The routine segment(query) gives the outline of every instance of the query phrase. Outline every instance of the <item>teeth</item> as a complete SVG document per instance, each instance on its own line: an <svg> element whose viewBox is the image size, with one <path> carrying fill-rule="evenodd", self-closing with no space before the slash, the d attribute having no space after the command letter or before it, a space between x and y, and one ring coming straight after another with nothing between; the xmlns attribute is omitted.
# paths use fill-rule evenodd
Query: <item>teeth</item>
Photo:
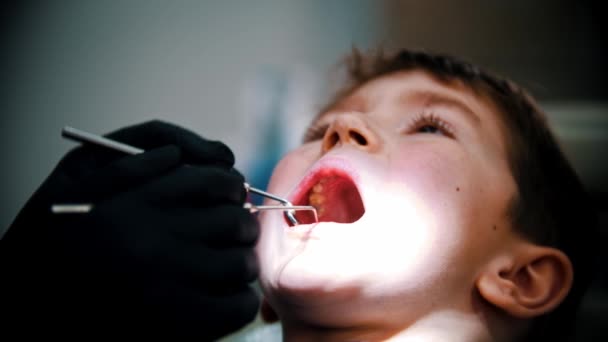
<svg viewBox="0 0 608 342"><path fill-rule="evenodd" d="M309 195L309 201L310 205L311 205L317 209L317 215L319 216L324 212L324 208L322 205L326 202L326 197L322 193L324 188L324 184L329 180L327 178L323 178L316 184L312 188Z"/></svg>
<svg viewBox="0 0 608 342"><path fill-rule="evenodd" d="M309 199L310 204L316 207L323 204L325 201L325 196L319 193L314 193L314 192L310 194Z"/></svg>
<svg viewBox="0 0 608 342"><path fill-rule="evenodd" d="M312 191L318 193L322 191L323 189L323 184L321 183L319 183L315 185L312 189Z"/></svg>

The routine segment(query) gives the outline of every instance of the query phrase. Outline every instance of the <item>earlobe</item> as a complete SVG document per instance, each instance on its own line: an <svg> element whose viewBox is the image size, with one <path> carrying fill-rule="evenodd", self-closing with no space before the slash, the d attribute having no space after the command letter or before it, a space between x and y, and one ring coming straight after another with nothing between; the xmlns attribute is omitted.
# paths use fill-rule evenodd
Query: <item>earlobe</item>
<svg viewBox="0 0 608 342"><path fill-rule="evenodd" d="M571 262L565 254L557 249L527 244L515 254L511 256L503 256L494 260L478 278L476 284L478 291L485 300L513 316L520 318L530 318L541 315L552 310L560 304L566 296L572 285L573 275Z"/></svg>

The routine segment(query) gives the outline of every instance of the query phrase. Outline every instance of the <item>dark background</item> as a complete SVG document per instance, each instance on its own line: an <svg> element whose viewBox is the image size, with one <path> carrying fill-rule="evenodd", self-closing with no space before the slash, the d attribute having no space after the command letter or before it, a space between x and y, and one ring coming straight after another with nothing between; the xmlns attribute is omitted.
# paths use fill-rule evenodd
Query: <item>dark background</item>
<svg viewBox="0 0 608 342"><path fill-rule="evenodd" d="M565 150L595 200L602 224L603 242L607 247L608 221L608 98L606 55L607 7L603 1L495 0L427 1L368 0L344 1L74 1L2 1L0 24L0 146L3 158L1 183L0 234L6 229L20 207L73 143L60 139L60 129L67 124L98 134L155 117L187 126L205 136L223 140L234 149L239 167L261 187L275 161L282 152L296 145L304 127L323 98L331 68L352 47L414 47L452 53L506 75L528 88L542 103ZM608 340L608 276L603 266L586 301L580 321L582 341ZM604 261L608 257L603 247Z"/></svg>

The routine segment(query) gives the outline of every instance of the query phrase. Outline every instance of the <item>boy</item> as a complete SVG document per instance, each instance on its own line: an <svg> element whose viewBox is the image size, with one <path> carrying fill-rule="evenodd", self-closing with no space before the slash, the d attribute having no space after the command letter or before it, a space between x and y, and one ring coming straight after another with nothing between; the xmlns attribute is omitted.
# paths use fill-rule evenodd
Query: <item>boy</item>
<svg viewBox="0 0 608 342"><path fill-rule="evenodd" d="M472 65L447 56L410 51L367 59L355 51L349 65L352 82L314 121L302 146L285 156L274 171L267 191L288 197L295 204L308 204L316 206L320 223L298 211L299 226L291 226L280 213L260 213L261 233L257 249L260 263L260 283L264 293L263 315L267 320L280 319L285 340L370 341L390 340L419 341L509 341L544 338L562 340L568 336L578 303L590 280L596 240L594 214L579 180L560 151L540 109L522 89Z"/></svg>

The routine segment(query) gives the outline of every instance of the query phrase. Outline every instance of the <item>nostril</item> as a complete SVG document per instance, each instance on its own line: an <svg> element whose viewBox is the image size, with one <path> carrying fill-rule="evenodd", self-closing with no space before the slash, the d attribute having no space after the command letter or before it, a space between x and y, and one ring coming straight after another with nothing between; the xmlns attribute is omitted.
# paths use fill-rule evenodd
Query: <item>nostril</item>
<svg viewBox="0 0 608 342"><path fill-rule="evenodd" d="M340 139L339 135L338 133L334 131L325 139L324 144L325 150L328 150L336 146Z"/></svg>
<svg viewBox="0 0 608 342"><path fill-rule="evenodd" d="M350 138L357 142L357 144L362 145L360 146L365 146L368 144L367 140L363 135L356 131L351 130L349 133Z"/></svg>

